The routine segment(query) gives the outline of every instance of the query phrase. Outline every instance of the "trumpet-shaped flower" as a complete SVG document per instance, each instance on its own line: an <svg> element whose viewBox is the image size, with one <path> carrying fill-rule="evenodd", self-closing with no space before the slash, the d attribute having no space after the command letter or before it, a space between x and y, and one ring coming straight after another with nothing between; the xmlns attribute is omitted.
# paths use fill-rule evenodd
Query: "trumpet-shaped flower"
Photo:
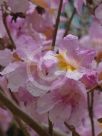
<svg viewBox="0 0 102 136"><path fill-rule="evenodd" d="M66 78L66 80L62 86L59 82L59 86L54 89L53 91L46 94L40 98L38 100L38 111L41 115L42 114L49 112L50 117L53 122L62 121L67 121L71 124L77 123L80 122L84 115L85 110L86 106L86 98L85 91L86 91L83 84L82 84L78 81L77 81L70 79ZM78 118L75 117L78 116ZM56 82L55 83L56 85Z"/></svg>

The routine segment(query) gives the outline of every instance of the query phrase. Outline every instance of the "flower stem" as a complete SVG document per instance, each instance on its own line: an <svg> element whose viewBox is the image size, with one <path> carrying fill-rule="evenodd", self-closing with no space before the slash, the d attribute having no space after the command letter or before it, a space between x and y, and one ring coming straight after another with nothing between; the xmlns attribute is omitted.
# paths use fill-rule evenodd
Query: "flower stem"
<svg viewBox="0 0 102 136"><path fill-rule="evenodd" d="M93 112L94 100L94 91L90 91L92 92L88 92L87 94L88 108L89 116L91 125L92 135L93 136L95 136L95 132L94 121L94 117L92 116L94 116Z"/></svg>
<svg viewBox="0 0 102 136"><path fill-rule="evenodd" d="M53 136L67 136L67 134L66 133L61 131L61 130L54 128L53 129ZM43 123L43 128L48 131L49 126L44 124Z"/></svg>
<svg viewBox="0 0 102 136"><path fill-rule="evenodd" d="M72 136L80 136L77 132L74 126L70 125L66 122L64 122L64 125L72 132Z"/></svg>
<svg viewBox="0 0 102 136"><path fill-rule="evenodd" d="M63 3L63 0L60 0L59 9L58 8L58 13L55 26L54 35L53 35L52 48L54 49L56 41L56 39L58 28L60 21L60 17Z"/></svg>
<svg viewBox="0 0 102 136"><path fill-rule="evenodd" d="M11 42L11 47L10 47L12 50L17 48L16 47L10 32L7 24L7 19L6 21L7 17L7 14L4 9L4 8L3 4L1 7L2 11L2 18L5 29Z"/></svg>

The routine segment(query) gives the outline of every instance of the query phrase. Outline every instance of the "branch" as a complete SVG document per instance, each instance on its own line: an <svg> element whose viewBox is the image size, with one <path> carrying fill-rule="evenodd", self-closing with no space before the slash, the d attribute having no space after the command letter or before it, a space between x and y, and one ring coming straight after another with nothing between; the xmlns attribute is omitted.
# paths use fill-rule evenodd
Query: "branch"
<svg viewBox="0 0 102 136"><path fill-rule="evenodd" d="M100 84L97 84L90 89L89 88L88 93L92 93L90 92L95 91L95 89L101 89L101 85L102 83L98 83Z"/></svg>
<svg viewBox="0 0 102 136"><path fill-rule="evenodd" d="M51 136L47 133L48 131L48 126L44 125L40 126L42 125L39 124L25 113L16 105L3 94L3 92L4 92L2 88L0 86L0 102L11 111L14 115L15 116L22 120L23 121L28 125L34 130L37 132L35 133L37 133L41 136ZM53 130L53 135L56 136L68 136L66 134L58 130L54 129Z"/></svg>
<svg viewBox="0 0 102 136"><path fill-rule="evenodd" d="M7 19L7 14L4 10L3 4L1 7L2 11L2 18L5 29L11 42L11 49L16 49L16 47L10 32L7 24L6 17Z"/></svg>
<svg viewBox="0 0 102 136"><path fill-rule="evenodd" d="M72 132L72 136L80 136L76 131L75 127L71 125L71 126L66 122L64 122L64 125Z"/></svg>
<svg viewBox="0 0 102 136"><path fill-rule="evenodd" d="M25 113L17 106L13 103L7 98L5 96L3 93L2 87L0 90L0 99L1 103L9 109L14 115L18 117L26 123L34 130L36 130L34 131L40 135L38 136L50 136L42 127L42 126L35 121L29 116Z"/></svg>
<svg viewBox="0 0 102 136"><path fill-rule="evenodd" d="M30 136L30 134L29 134L25 125L22 121L23 120L21 120L17 117L15 117L16 120L24 135L25 136Z"/></svg>
<svg viewBox="0 0 102 136"><path fill-rule="evenodd" d="M69 136L67 134L63 132L58 129L53 128L53 136ZM47 131L48 131L48 125L43 124L43 128Z"/></svg>
<svg viewBox="0 0 102 136"><path fill-rule="evenodd" d="M55 26L54 35L53 36L52 47L54 50L56 39L58 28L60 21L60 17L63 3L63 0L60 0L59 9L58 8L58 13Z"/></svg>
<svg viewBox="0 0 102 136"><path fill-rule="evenodd" d="M91 124L92 136L95 136L95 132L94 121L93 112L94 98L94 91L90 92L88 92L87 95L88 108L89 116Z"/></svg>

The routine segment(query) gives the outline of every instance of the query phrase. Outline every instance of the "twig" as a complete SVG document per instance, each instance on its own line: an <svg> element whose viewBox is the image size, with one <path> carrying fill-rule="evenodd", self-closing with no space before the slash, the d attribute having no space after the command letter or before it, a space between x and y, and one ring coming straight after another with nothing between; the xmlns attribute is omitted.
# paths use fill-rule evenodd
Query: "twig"
<svg viewBox="0 0 102 136"><path fill-rule="evenodd" d="M94 99L94 91L89 92L87 94L87 98L88 108L89 116L91 124L92 136L95 136L95 131L94 122L93 113Z"/></svg>
<svg viewBox="0 0 102 136"><path fill-rule="evenodd" d="M53 128L53 136L69 136L67 134L58 129ZM48 127L50 126L43 124L43 128L47 131L48 131Z"/></svg>
<svg viewBox="0 0 102 136"><path fill-rule="evenodd" d="M56 39L58 28L60 21L60 17L63 3L63 0L60 0L59 9L58 8L58 13L55 26L54 35L53 35L52 48L54 49L56 41Z"/></svg>
<svg viewBox="0 0 102 136"><path fill-rule="evenodd" d="M75 127L71 125L70 125L66 122L64 122L64 125L72 132L72 136L80 136L76 131Z"/></svg>
<svg viewBox="0 0 102 136"><path fill-rule="evenodd" d="M53 127L54 125L50 119L49 114L48 112L48 127L49 125L48 131L51 136L53 136Z"/></svg>
<svg viewBox="0 0 102 136"><path fill-rule="evenodd" d="M102 83L99 83L97 84L87 91L89 92L89 93L93 91L95 91L95 89L99 89L102 90L101 86L102 84Z"/></svg>
<svg viewBox="0 0 102 136"><path fill-rule="evenodd" d="M75 7L70 18L67 22L67 26L64 34L63 37L65 37L68 33L70 29L71 23L76 12L76 11Z"/></svg>
<svg viewBox="0 0 102 136"><path fill-rule="evenodd" d="M30 136L30 135L27 130L27 129L22 121L23 120L21 120L17 117L15 117L16 120L18 124L24 135L25 136Z"/></svg>
<svg viewBox="0 0 102 136"><path fill-rule="evenodd" d="M6 17L7 19L7 14L4 10L3 4L1 7L2 11L2 17L3 23L5 27L5 29L11 42L11 49L15 49L16 47L10 32L7 24Z"/></svg>

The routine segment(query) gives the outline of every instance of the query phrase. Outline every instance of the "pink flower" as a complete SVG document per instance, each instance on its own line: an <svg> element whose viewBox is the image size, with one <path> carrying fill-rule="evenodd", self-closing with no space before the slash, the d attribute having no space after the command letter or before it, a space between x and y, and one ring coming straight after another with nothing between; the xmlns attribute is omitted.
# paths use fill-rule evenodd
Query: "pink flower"
<svg viewBox="0 0 102 136"><path fill-rule="evenodd" d="M18 91L19 92L14 93L16 97L20 104L21 103L23 102L25 106L30 105L28 104L32 103L35 98L24 88L22 88L20 87Z"/></svg>
<svg viewBox="0 0 102 136"><path fill-rule="evenodd" d="M70 63L73 65L75 65L75 67L86 67L86 68L90 67L91 64L93 59L94 59L95 55L95 51L91 49L88 49L84 47L85 48L81 47L81 46L77 37L73 35L67 35L61 42L59 46L59 47L67 53L67 58L68 58ZM70 61L71 59L71 63Z"/></svg>
<svg viewBox="0 0 102 136"><path fill-rule="evenodd" d="M49 67L49 68L46 69L48 69L48 73L52 73L50 72L53 71L53 73L57 74L61 74L62 71L64 74L64 76L68 76L67 77L72 79L79 80L83 75L87 75L86 74L88 70L88 69L92 68L92 60L94 59L95 55L95 51L93 49L89 49L81 47L79 42L76 36L70 35L69 35L67 36L59 42L58 43L56 47L57 53L54 51L48 51L42 58L43 61L48 62L46 61L54 62L53 68ZM45 66L47 67L47 65Z"/></svg>
<svg viewBox="0 0 102 136"><path fill-rule="evenodd" d="M84 116L84 114L86 107L86 96L85 91L86 91L84 87L80 82L70 79L67 79L66 77L66 82L65 80L64 85L60 85L53 90L53 91L46 94L38 99L38 112L42 114L45 113L49 112L50 117L54 122L58 121L56 122L64 121L68 121L68 123L73 124L78 124ZM56 82L55 83L56 85Z"/></svg>
<svg viewBox="0 0 102 136"><path fill-rule="evenodd" d="M87 89L90 89L97 85L98 80L98 76L96 71L94 71L90 70L92 71L87 71L85 75L80 79L82 83L84 83L85 84Z"/></svg>
<svg viewBox="0 0 102 136"><path fill-rule="evenodd" d="M86 117L84 122L85 123L81 125L77 130L81 136L92 136L91 125L90 126L90 121L88 117ZM100 128L98 123L96 119L94 121L95 135L97 136L100 132L101 134L101 128Z"/></svg>
<svg viewBox="0 0 102 136"><path fill-rule="evenodd" d="M19 87L23 87L25 83L27 80L27 75L26 68L24 63L19 63L21 62L17 63L11 63L0 73L7 78L8 82L8 87L9 89L10 87L11 91L15 92L18 91Z"/></svg>
<svg viewBox="0 0 102 136"><path fill-rule="evenodd" d="M51 16L46 10L46 13L45 11L43 15L39 14L36 10L36 8L33 12L33 13L28 14L26 20L27 18L27 21L28 25L32 25L32 28L38 32L42 32L40 33L44 32L43 33L47 30L45 29L49 29L47 28L51 29L53 28L53 23L51 19L52 19Z"/></svg>

